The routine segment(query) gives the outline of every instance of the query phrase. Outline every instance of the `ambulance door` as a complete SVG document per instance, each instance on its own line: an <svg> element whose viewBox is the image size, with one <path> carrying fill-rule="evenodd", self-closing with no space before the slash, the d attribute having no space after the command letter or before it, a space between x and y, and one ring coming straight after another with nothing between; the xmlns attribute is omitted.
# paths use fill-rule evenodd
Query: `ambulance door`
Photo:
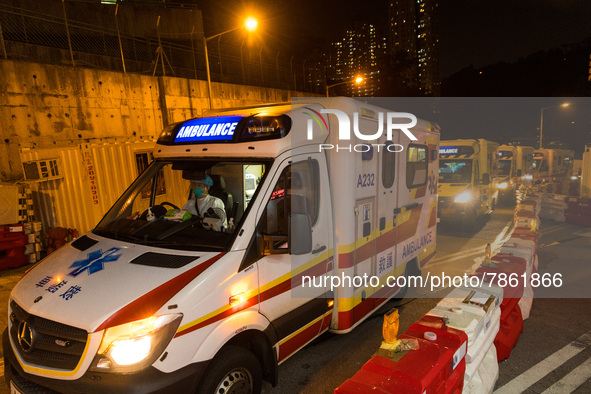
<svg viewBox="0 0 591 394"><path fill-rule="evenodd" d="M257 229L260 312L268 318L274 330L278 347L278 361L280 362L328 328L330 319L324 319L328 314L328 304L332 298L331 294L326 294L324 277L327 273L329 250L331 243L331 214L326 162L322 154L314 153L294 157L283 162L272 180L272 188L268 190L261 220Z"/></svg>
<svg viewBox="0 0 591 394"><path fill-rule="evenodd" d="M400 206L398 203L398 189L397 185L400 175L397 171L399 166L396 159L400 156L404 156L404 152L398 152L401 146L395 145L399 143L399 133L393 133L393 140L385 142L384 150L379 157L378 164L377 194L376 209L377 216L376 223L377 230L376 255L376 270L375 275L382 278L395 274L396 267L395 263L397 248L396 221ZM393 288L385 287L380 289L376 297L376 302L379 303L380 299L389 298L398 290Z"/></svg>
<svg viewBox="0 0 591 394"><path fill-rule="evenodd" d="M376 274L376 241L374 232L376 223L376 210L375 197L371 197L362 199L356 201L355 211L356 225L354 260L354 276L359 278L372 276ZM364 317L368 312L374 309L375 298L368 299L372 294L373 289L364 287L365 283L359 280L358 282L353 281L354 292L357 304L358 301L367 305L363 307L356 307L352 310L354 322L358 321Z"/></svg>

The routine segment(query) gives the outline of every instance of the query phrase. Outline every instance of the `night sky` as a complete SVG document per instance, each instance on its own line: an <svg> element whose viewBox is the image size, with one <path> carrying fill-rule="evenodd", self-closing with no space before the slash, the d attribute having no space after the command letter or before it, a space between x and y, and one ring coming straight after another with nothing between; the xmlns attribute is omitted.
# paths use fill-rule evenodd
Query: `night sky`
<svg viewBox="0 0 591 394"><path fill-rule="evenodd" d="M501 61L511 62L536 52L578 42L591 36L591 0L479 0L475 1L459 0L440 0L440 74L445 77L468 66L480 67ZM212 35L235 26L246 12L250 10L261 17L261 34L264 44L274 51L285 49L285 53L290 52L304 55L337 39L355 18L366 18L386 35L388 9L386 0L354 1L349 0L333 1L304 0L294 1L261 0L255 2L228 0L207 0L198 3L203 12L206 35Z"/></svg>
<svg viewBox="0 0 591 394"><path fill-rule="evenodd" d="M476 0L440 0L440 71L443 78L471 65L476 68L500 62L513 62L537 52L580 42L591 37L591 0ZM516 136L536 138L539 134L541 108L569 101L573 105L567 109L555 108L544 111L544 143L558 138L567 143L581 155L585 143L591 143L591 98L564 99L550 98L444 100L438 104L434 101L418 101L420 106L399 109L414 113L423 118L437 121L442 127L442 139L463 138L488 138L504 144ZM262 19L258 42L275 52L279 50L305 58L316 49L325 47L342 36L355 18L367 18L386 36L388 8L385 0L363 2L347 0L337 1L282 1L262 0L254 3L225 0L199 2L203 15L206 35L212 35L238 24L250 9ZM535 142L529 141L529 145L534 146Z"/></svg>

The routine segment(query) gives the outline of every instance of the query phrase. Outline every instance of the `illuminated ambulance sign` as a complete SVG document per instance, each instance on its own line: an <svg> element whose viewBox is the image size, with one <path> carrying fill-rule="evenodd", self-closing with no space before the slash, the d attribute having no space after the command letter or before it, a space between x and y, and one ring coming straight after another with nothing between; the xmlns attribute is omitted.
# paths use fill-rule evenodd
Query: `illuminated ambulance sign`
<svg viewBox="0 0 591 394"><path fill-rule="evenodd" d="M244 116L223 116L225 117L200 118L189 120L182 124L179 129L173 143L188 143L203 142L226 141L231 141L239 122Z"/></svg>
<svg viewBox="0 0 591 394"><path fill-rule="evenodd" d="M452 155L470 155L474 154L474 150L472 146L441 146L439 149L439 153L441 156Z"/></svg>
<svg viewBox="0 0 591 394"><path fill-rule="evenodd" d="M459 148L456 146L447 146L443 147L440 147L439 152L440 155L455 155L459 153Z"/></svg>

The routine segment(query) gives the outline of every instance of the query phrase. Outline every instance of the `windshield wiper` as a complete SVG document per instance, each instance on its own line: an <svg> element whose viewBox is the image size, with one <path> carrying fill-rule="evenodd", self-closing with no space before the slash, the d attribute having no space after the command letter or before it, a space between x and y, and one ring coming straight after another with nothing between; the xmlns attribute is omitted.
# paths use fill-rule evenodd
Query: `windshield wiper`
<svg viewBox="0 0 591 394"><path fill-rule="evenodd" d="M165 231L156 237L156 240L160 241L172 235L177 233L182 230L187 228L190 227L196 223L197 223L202 219L198 216L194 216L189 219L185 221L181 222Z"/></svg>

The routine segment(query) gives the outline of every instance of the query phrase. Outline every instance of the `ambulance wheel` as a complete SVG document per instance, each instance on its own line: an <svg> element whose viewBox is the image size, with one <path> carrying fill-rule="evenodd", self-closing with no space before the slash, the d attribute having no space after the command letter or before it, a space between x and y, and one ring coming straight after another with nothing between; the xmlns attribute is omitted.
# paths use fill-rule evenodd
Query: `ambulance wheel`
<svg viewBox="0 0 591 394"><path fill-rule="evenodd" d="M262 370L258 358L251 352L243 347L235 346L228 346L223 349L215 356L204 375L197 392L205 394L255 394L261 392L262 380Z"/></svg>
<svg viewBox="0 0 591 394"><path fill-rule="evenodd" d="M417 257L416 259L411 260L406 263L404 276L408 279L411 276L421 276L421 270L419 267ZM408 287L408 283L406 286L400 288L398 292L394 296L392 299L393 301L398 302L402 301L405 297L408 291L409 285Z"/></svg>

